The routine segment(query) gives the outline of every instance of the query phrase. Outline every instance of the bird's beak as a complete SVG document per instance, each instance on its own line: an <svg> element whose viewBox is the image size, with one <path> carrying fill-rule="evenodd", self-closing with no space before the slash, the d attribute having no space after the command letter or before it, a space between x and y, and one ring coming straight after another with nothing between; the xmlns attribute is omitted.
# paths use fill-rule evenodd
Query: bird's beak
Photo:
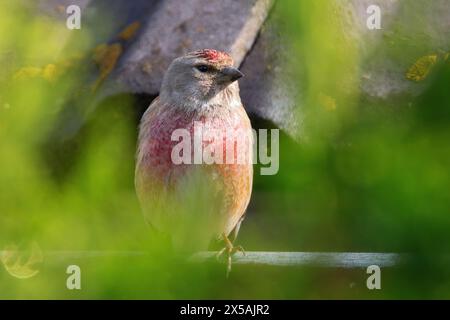
<svg viewBox="0 0 450 320"><path fill-rule="evenodd" d="M226 67L222 69L221 72L225 79L229 81L229 82L233 82L244 76L244 74L236 68L232 67Z"/></svg>

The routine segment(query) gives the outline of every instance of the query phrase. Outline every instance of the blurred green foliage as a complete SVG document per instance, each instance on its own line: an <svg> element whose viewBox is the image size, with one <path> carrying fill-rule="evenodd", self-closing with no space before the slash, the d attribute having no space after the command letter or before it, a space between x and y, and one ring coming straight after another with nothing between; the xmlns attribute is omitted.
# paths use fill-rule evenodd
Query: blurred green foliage
<svg viewBox="0 0 450 320"><path fill-rule="evenodd" d="M133 97L120 97L104 101L99 108L93 109L90 70L82 66L91 58L89 49L96 45L88 33L79 31L74 37L64 24L35 14L15 1L0 1L0 250L15 247L20 250L39 247L44 253L54 251L143 251L145 255L68 258L44 255L44 261L31 266L40 273L28 279L19 279L0 268L0 298L348 298L450 298L450 292L449 174L450 152L450 62L437 64L428 79L429 86L425 93L412 100L400 97L386 106L384 102L368 98L360 90L361 65L372 56L362 54L359 46L345 37L341 27L341 16L324 0L310 1L281 1L277 5L285 22L280 27L291 43L299 63L288 67L298 70L298 85L305 92L301 110L303 122L301 144L282 135L280 150L280 172L275 176L255 176L254 193L247 218L242 227L239 241L247 250L407 252L414 253L414 259L406 266L383 271L382 290L375 292L367 290L365 270L343 270L308 268L282 268L255 266L236 266L228 280L223 265L189 264L181 257L173 256L162 240L153 237L140 212L133 185L135 143L137 131ZM82 272L82 291L66 290L66 267L71 264L80 265ZM404 59L400 40L397 48L389 47L379 54ZM71 63L69 57L75 56L81 60Z"/></svg>

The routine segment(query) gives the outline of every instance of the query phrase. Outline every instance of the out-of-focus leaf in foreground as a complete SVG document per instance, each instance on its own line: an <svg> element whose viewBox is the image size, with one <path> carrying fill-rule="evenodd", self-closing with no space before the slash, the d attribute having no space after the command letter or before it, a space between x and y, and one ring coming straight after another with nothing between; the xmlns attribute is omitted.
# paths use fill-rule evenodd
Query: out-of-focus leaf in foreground
<svg viewBox="0 0 450 320"><path fill-rule="evenodd" d="M3 252L0 252L0 259L6 271L12 276L21 279L27 279L32 277L39 273L39 264L43 262L43 254L40 248L36 242L33 242L29 251L20 251L16 245L11 245L7 246Z"/></svg>

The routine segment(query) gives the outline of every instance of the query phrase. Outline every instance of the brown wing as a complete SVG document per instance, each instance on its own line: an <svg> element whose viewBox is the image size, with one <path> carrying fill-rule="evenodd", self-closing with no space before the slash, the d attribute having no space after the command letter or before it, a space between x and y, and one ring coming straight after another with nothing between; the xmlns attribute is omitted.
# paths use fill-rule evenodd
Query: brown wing
<svg viewBox="0 0 450 320"><path fill-rule="evenodd" d="M247 163L245 164L225 165L224 170L232 171L231 175L229 172L224 174L225 183L227 186L226 191L224 195L226 204L223 210L226 212L227 218L223 232L228 235L234 230L237 225L242 219L248 206L251 197L253 177L253 167L252 163ZM239 108L239 117L244 129L250 132L251 128L250 121L243 107ZM249 159L252 159L253 146L252 145L252 136L249 135L248 153Z"/></svg>

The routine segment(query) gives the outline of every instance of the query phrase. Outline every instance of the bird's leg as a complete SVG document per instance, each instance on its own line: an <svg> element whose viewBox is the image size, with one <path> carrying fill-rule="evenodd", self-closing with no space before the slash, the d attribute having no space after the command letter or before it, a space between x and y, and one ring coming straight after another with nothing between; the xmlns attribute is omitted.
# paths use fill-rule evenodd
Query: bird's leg
<svg viewBox="0 0 450 320"><path fill-rule="evenodd" d="M237 252L242 252L245 256L245 252L242 246L239 245L235 246L229 239L225 233L223 233L222 236L225 243L225 247L219 251L216 255L217 260L218 259L225 253L227 254L227 271L226 276L228 277L229 273L231 272L232 256L233 254Z"/></svg>

